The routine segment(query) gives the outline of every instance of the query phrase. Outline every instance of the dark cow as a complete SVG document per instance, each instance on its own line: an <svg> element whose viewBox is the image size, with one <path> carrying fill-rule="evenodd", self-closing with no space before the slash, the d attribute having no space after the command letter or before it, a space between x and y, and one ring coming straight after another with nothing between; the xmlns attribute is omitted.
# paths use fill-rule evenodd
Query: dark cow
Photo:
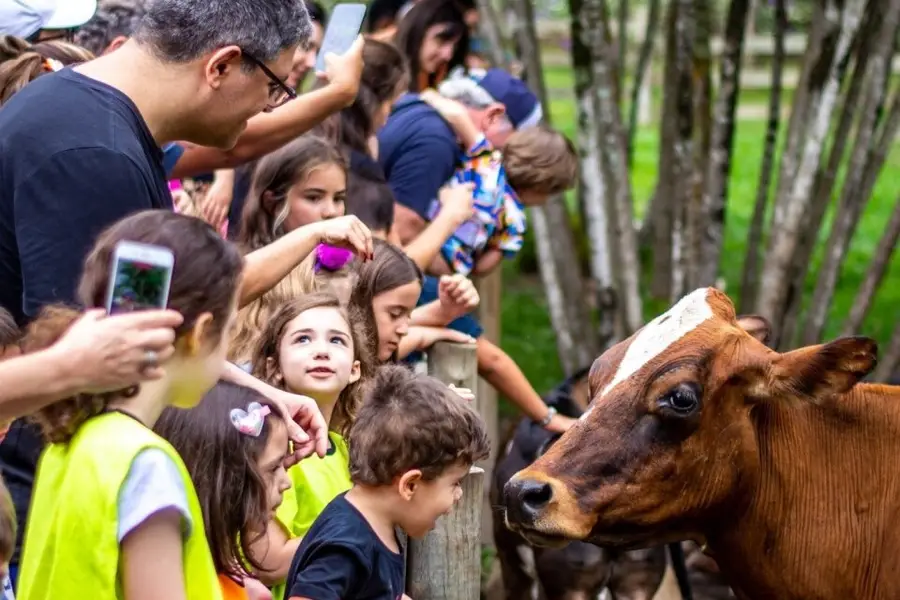
<svg viewBox="0 0 900 600"><path fill-rule="evenodd" d="M739 598L793 600L883 600L900 598L900 387L859 383L876 366L876 343L857 336L779 354L764 345L769 325L760 317L737 317L729 297L715 289L699 289L596 360L589 376L592 402L580 421L535 462L509 480L503 493L508 524L533 542L553 546L575 539L623 549L686 539L705 544Z"/></svg>
<svg viewBox="0 0 900 600"><path fill-rule="evenodd" d="M574 542L560 549L534 547L521 536L507 528L501 517L494 520L494 537L505 593L501 596L509 600L524 600L542 598L549 600L594 600L600 597L615 600L650 600L659 589L667 567L666 553L662 546L625 552L606 550L590 543ZM529 419L522 419L503 439L490 490L492 504L496 506L501 500L501 493L506 482L518 471L528 466L551 447L560 435L550 433ZM556 408L559 413L574 418L580 417L589 403L587 368L571 376L544 398L546 403ZM733 596L715 572L715 562L698 561L696 556L689 555L693 567L689 580L694 584L693 600L723 600ZM487 600L496 600L494 595Z"/></svg>

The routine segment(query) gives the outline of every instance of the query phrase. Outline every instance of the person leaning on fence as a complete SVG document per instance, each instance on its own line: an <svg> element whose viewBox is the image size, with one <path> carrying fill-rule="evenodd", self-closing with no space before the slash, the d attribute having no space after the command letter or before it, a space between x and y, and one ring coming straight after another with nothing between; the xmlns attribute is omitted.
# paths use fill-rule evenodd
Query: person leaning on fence
<svg viewBox="0 0 900 600"><path fill-rule="evenodd" d="M438 518L449 513L462 496L461 482L475 462L488 456L490 445L482 419L471 405L438 380L424 375L416 375L403 367L385 366L378 371L350 432L350 470L353 488L333 500L319 516L301 543L288 576L289 597L293 600L350 600L365 598L404 598L404 552L395 532L398 528L413 538L420 538L433 529Z"/></svg>

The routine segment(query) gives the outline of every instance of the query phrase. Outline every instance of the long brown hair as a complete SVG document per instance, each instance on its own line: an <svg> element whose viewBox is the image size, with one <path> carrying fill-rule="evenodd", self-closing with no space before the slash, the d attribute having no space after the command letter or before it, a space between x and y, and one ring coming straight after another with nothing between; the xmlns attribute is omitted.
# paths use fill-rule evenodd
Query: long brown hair
<svg viewBox="0 0 900 600"><path fill-rule="evenodd" d="M207 540L217 572L240 579L251 574L245 566L245 559L254 570L265 571L264 567L254 559L251 546L264 536L268 521L267 488L263 474L259 472L258 462L275 427L285 427L284 416L276 405L253 390L236 384L220 382L207 393L198 405L190 409L168 407L163 411L154 428L155 432L169 442L182 458L193 482L201 508ZM232 409L246 410L251 401L271 409L271 414L264 418L262 429L258 437L241 433L232 423L230 416Z"/></svg>
<svg viewBox="0 0 900 600"><path fill-rule="evenodd" d="M369 352L377 358L379 343L377 325L373 308L373 299L383 293L414 282L422 282L423 274L415 262L396 246L382 240L374 239L374 256L371 261L360 264L358 268L358 277L351 295L350 305L357 308L364 317L366 326L371 333L369 337Z"/></svg>
<svg viewBox="0 0 900 600"><path fill-rule="evenodd" d="M85 62L94 58L93 54L77 45L59 40L46 41L32 44L20 38L8 35L0 36L0 107L4 104L16 93L37 78L54 70L48 59L56 60L64 66Z"/></svg>
<svg viewBox="0 0 900 600"><path fill-rule="evenodd" d="M78 290L78 300L87 308L101 307L105 304L113 255L117 244L124 240L162 246L172 250L175 260L169 290L168 307L182 314L183 322L176 331L178 338L190 331L200 316L209 312L212 316L208 343L217 343L232 309L244 261L235 247L223 239L206 223L198 219L163 210L151 210L138 213L121 220L104 231L85 260ZM101 394L81 394L49 405L33 415L48 440L55 443L66 443L87 419L100 413L111 400L122 397L133 397L139 390L139 385L127 389ZM29 328L22 347L25 352L33 352L50 346L57 341L80 315L78 311L63 306L49 306Z"/></svg>
<svg viewBox="0 0 900 600"><path fill-rule="evenodd" d="M334 408L329 425L330 429L346 437L353 422L362 394L363 387L374 371L375 364L366 342L367 332L362 319L353 308L342 306L336 295L326 292L318 292L305 295L283 306L273 315L258 341L252 363L252 375L280 389L286 389L279 362L279 348L288 325L302 313L313 308L332 308L338 311L347 323L353 345L354 359L360 362L360 378L341 391Z"/></svg>
<svg viewBox="0 0 900 600"><path fill-rule="evenodd" d="M346 173L346 161L334 144L323 138L310 135L304 135L261 159L254 168L251 186L243 211L238 241L244 251L249 252L264 247L279 238L285 233L281 226L291 210L286 200L288 191L294 184L307 178L314 169L328 165L337 165Z"/></svg>
<svg viewBox="0 0 900 600"><path fill-rule="evenodd" d="M463 11L454 0L420 0L400 20L394 39L396 45L405 55L409 62L411 75L409 92L419 92L428 87L435 87L454 67L463 65L465 53L469 45L469 35ZM445 25L439 37L443 40L457 39L456 50L450 62L435 73L425 73L422 69L419 58L420 52L429 28L436 25Z"/></svg>

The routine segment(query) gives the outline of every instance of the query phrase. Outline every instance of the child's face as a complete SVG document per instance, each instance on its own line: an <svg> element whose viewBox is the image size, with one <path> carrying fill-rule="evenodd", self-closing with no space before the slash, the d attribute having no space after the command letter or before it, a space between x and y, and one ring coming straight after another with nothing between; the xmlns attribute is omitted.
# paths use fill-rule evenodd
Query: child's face
<svg viewBox="0 0 900 600"><path fill-rule="evenodd" d="M343 216L345 212L346 180L345 173L339 165L329 164L314 168L304 180L296 182L288 191L286 196L289 209L289 214L284 223L285 232L289 232L300 227L328 219Z"/></svg>
<svg viewBox="0 0 900 600"><path fill-rule="evenodd" d="M257 467L266 487L266 497L268 516L271 520L281 503L284 491L291 487L291 482L286 473L285 465L285 459L288 453L288 439L287 428L281 419L274 415L268 415L266 419L271 428L265 449L257 461Z"/></svg>
<svg viewBox="0 0 900 600"><path fill-rule="evenodd" d="M407 335L411 311L415 308L421 292L421 285L417 280L376 295L373 299L373 308L378 336L378 361L383 362L389 360L391 356L397 349L402 338Z"/></svg>
<svg viewBox="0 0 900 600"><path fill-rule="evenodd" d="M333 402L344 389L360 377L360 365L356 360L349 326L340 312L331 306L307 309L288 324L279 345L279 365L286 385L289 390L312 397L318 401Z"/></svg>
<svg viewBox="0 0 900 600"><path fill-rule="evenodd" d="M431 481L419 480L416 484L408 509L404 509L403 522L399 523L401 527L410 537L421 538L434 528L439 517L450 514L453 507L462 497L461 481L469 473L469 465L453 465L437 478Z"/></svg>
<svg viewBox="0 0 900 600"><path fill-rule="evenodd" d="M545 204L549 198L550 194L542 191L534 190L524 190L516 194L523 205L531 207L536 206L541 206Z"/></svg>

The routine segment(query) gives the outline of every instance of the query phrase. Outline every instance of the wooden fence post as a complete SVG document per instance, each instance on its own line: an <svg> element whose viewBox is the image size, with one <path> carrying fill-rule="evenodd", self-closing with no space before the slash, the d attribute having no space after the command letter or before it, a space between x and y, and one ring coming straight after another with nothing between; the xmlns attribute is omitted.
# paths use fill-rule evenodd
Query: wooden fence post
<svg viewBox="0 0 900 600"><path fill-rule="evenodd" d="M480 596L481 570L481 543L479 534L481 529L484 492L484 470L474 465L462 483L462 498L449 515L440 518L434 530L420 540L408 540L406 561L407 594L414 600L478 600ZM428 350L428 374L445 383L476 390L478 385L477 362L475 345L438 342Z"/></svg>
<svg viewBox="0 0 900 600"><path fill-rule="evenodd" d="M485 483L484 487L485 499L482 520L482 543L493 548L493 513L491 509L489 494L493 479L493 469L499 449L499 428L498 395L495 389L486 381L479 378L476 394L479 413L485 422L491 444L491 455L479 464L485 471ZM488 275L479 278L475 281L481 300L477 314L483 329L483 337L499 347L501 342L501 304L502 268L498 268Z"/></svg>

